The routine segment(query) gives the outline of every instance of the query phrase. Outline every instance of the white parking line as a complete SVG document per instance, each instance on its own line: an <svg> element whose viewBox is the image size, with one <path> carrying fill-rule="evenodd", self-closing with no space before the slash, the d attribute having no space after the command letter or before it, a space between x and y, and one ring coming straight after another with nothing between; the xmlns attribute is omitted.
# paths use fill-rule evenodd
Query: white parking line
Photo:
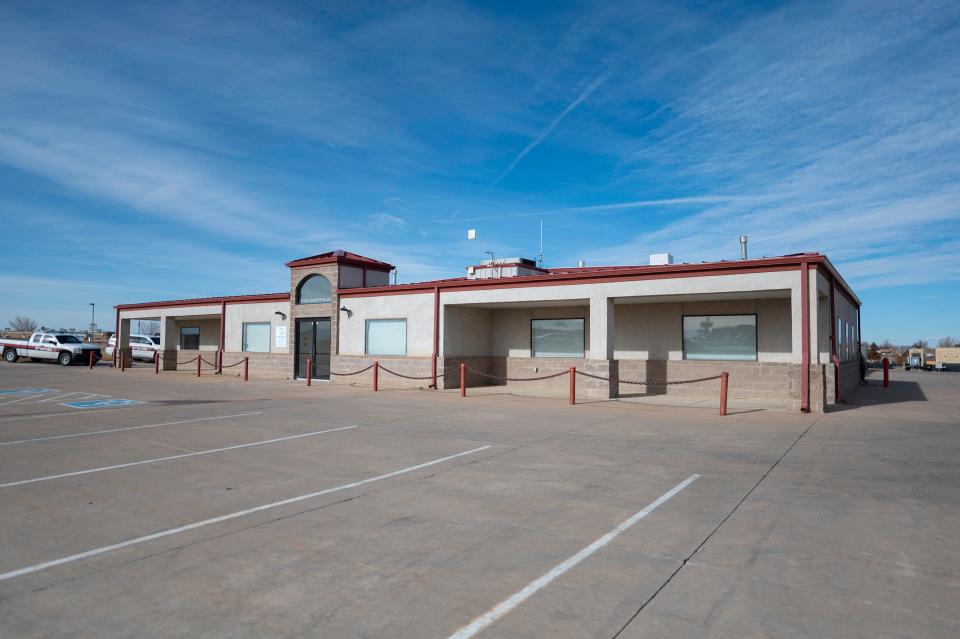
<svg viewBox="0 0 960 639"><path fill-rule="evenodd" d="M0 488L5 488L38 482L75 476L153 463L168 461L202 455L215 453L268 444L357 428L354 424L353 426L343 427L294 435L256 442L181 454L126 463L72 472L17 481L0 484Z"/></svg>
<svg viewBox="0 0 960 639"><path fill-rule="evenodd" d="M0 418L0 422L20 421L25 420L46 418L62 416L74 416L79 415L75 410L70 412L50 413L43 413ZM133 406L126 406L124 407L110 408L94 410L88 410L84 411L84 414L88 414L92 413L122 410L129 410Z"/></svg>
<svg viewBox="0 0 960 639"><path fill-rule="evenodd" d="M191 423L257 415L262 414L262 411L251 412L238 414L200 418L153 424L144 425L102 430L32 438L5 442L0 442L0 446L5 446L44 441L79 437L142 429ZM86 414L104 411L87 411ZM74 412L66 414L78 415ZM105 409L108 410L120 410L118 409Z"/></svg>
<svg viewBox="0 0 960 639"><path fill-rule="evenodd" d="M474 636L514 609L538 591L600 549L673 497L699 478L700 474L693 474L650 504L586 547L575 554L491 609L451 635L448 639L466 639Z"/></svg>
<svg viewBox="0 0 960 639"><path fill-rule="evenodd" d="M0 403L0 406L2 406L30 399L35 399L40 396L47 394L46 392L42 393L34 394L24 396L17 399L5 402ZM53 392L60 392L58 391L50 391Z"/></svg>
<svg viewBox="0 0 960 639"><path fill-rule="evenodd" d="M71 392L40 400L33 403L43 403L53 401L60 398L67 397L72 395L76 395L83 394L83 392Z"/></svg>
<svg viewBox="0 0 960 639"><path fill-rule="evenodd" d="M0 582L24 575L41 571L52 567L96 556L124 548L241 517L263 511L383 480L432 466L491 448L491 444L483 446L384 474L326 489L203 520L182 526L165 530L45 562L6 572L0 574Z"/></svg>

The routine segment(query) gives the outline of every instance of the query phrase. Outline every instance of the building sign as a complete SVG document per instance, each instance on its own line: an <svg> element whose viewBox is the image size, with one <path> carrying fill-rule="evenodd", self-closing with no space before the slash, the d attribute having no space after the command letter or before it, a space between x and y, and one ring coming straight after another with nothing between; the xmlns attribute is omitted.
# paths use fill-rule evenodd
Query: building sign
<svg viewBox="0 0 960 639"><path fill-rule="evenodd" d="M287 326L277 326L275 332L275 347L280 348L287 349Z"/></svg>

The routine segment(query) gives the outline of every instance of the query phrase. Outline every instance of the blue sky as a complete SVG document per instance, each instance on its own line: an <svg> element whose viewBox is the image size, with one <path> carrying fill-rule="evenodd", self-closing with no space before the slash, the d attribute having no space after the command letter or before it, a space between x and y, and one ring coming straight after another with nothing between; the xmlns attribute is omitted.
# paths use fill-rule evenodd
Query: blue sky
<svg viewBox="0 0 960 639"><path fill-rule="evenodd" d="M102 324L112 323L111 306L120 302L285 290L287 260L340 247L397 264L401 282L458 275L474 256L465 230L477 227L482 251L536 257L540 218L545 224L546 265L645 263L650 253L670 252L684 262L738 257L738 234L747 233L753 256L810 251L826 252L863 298L864 338L905 342L960 333L960 3L870 1L859 2L519 3L272 3L210 2L120 3L4 2L0 7L0 324L20 313L52 325L85 326L94 301Z"/></svg>

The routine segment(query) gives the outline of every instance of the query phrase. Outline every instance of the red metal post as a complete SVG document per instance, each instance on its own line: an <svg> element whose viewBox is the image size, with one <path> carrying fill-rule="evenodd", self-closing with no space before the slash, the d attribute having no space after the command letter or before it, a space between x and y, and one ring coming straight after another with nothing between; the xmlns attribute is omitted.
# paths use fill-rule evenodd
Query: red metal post
<svg viewBox="0 0 960 639"><path fill-rule="evenodd" d="M883 387L889 387L889 359L885 356L882 361L883 367Z"/></svg>
<svg viewBox="0 0 960 639"><path fill-rule="evenodd" d="M809 285L809 263L804 261L800 266L801 283L800 287L801 303L801 329L802 333L801 346L802 351L801 358L802 367L801 376L801 411L810 412L810 315L809 300L810 296Z"/></svg>
<svg viewBox="0 0 960 639"><path fill-rule="evenodd" d="M154 361L155 359L155 375L159 375L159 365L160 359L159 352L155 352Z"/></svg>
<svg viewBox="0 0 960 639"><path fill-rule="evenodd" d="M223 350L218 351L218 362L217 373L218 375L222 375L223 365Z"/></svg>
<svg viewBox="0 0 960 639"><path fill-rule="evenodd" d="M576 405L576 390L575 386L576 380L576 367L571 367L569 370L569 401L570 405Z"/></svg>
<svg viewBox="0 0 960 639"><path fill-rule="evenodd" d="M431 369L432 373L432 379L431 388L438 389L437 376L437 362L439 355L439 332L440 310L440 298L439 287L434 287L434 311L433 334L433 352Z"/></svg>
<svg viewBox="0 0 960 639"><path fill-rule="evenodd" d="M728 386L729 372L721 372L720 397L720 415L724 417L727 413L727 404Z"/></svg>
<svg viewBox="0 0 960 639"><path fill-rule="evenodd" d="M202 355L198 352L197 361L197 377L201 376Z"/></svg>
<svg viewBox="0 0 960 639"><path fill-rule="evenodd" d="M249 357L244 358L244 381L248 381L248 371Z"/></svg>
<svg viewBox="0 0 960 639"><path fill-rule="evenodd" d="M94 352L90 350L89 363L89 369L93 370L92 369L94 365Z"/></svg>
<svg viewBox="0 0 960 639"><path fill-rule="evenodd" d="M116 310L115 331L114 337L115 341L115 346L112 361L112 366L116 369L118 366L118 359L117 355L119 350L120 344L120 336L119 332L120 326L120 313L119 309Z"/></svg>
<svg viewBox="0 0 960 639"><path fill-rule="evenodd" d="M120 360L119 358L120 368L121 372L125 372L125 355L121 350L120 355Z"/></svg>
<svg viewBox="0 0 960 639"><path fill-rule="evenodd" d="M308 387L312 385L312 361L309 357L307 360L307 371L306 384Z"/></svg>
<svg viewBox="0 0 960 639"><path fill-rule="evenodd" d="M462 362L460 364L460 393L461 397L466 397L466 364Z"/></svg>
<svg viewBox="0 0 960 639"><path fill-rule="evenodd" d="M379 362L375 360L373 370L373 390L374 392L378 391L379 371Z"/></svg>

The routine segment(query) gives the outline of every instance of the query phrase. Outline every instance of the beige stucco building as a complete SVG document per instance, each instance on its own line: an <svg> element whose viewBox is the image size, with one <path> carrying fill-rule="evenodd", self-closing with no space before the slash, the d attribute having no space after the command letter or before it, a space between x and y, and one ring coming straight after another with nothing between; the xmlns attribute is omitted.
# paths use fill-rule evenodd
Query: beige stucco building
<svg viewBox="0 0 960 639"><path fill-rule="evenodd" d="M685 385L631 385L619 380L671 381L698 378L729 370L731 397L773 401L798 410L823 411L859 383L859 300L824 254L808 253L769 258L705 263L543 269L528 259L497 260L469 267L465 277L401 285L389 284L391 265L341 250L288 262L291 274L289 291L270 294L118 305L117 324L121 346L126 349L131 319L160 319L164 369L175 368L178 351L206 351L228 363L249 357L252 376L304 377L309 358L314 378L343 381L336 373L352 372L376 361L389 370L425 380L381 374L381 385L454 387L460 383L456 371L462 361L469 366L468 384L539 384L544 392L565 392L557 381L513 382L502 378L536 377L574 367L603 379L577 377L580 394L595 397L673 393L716 396L716 381Z"/></svg>

